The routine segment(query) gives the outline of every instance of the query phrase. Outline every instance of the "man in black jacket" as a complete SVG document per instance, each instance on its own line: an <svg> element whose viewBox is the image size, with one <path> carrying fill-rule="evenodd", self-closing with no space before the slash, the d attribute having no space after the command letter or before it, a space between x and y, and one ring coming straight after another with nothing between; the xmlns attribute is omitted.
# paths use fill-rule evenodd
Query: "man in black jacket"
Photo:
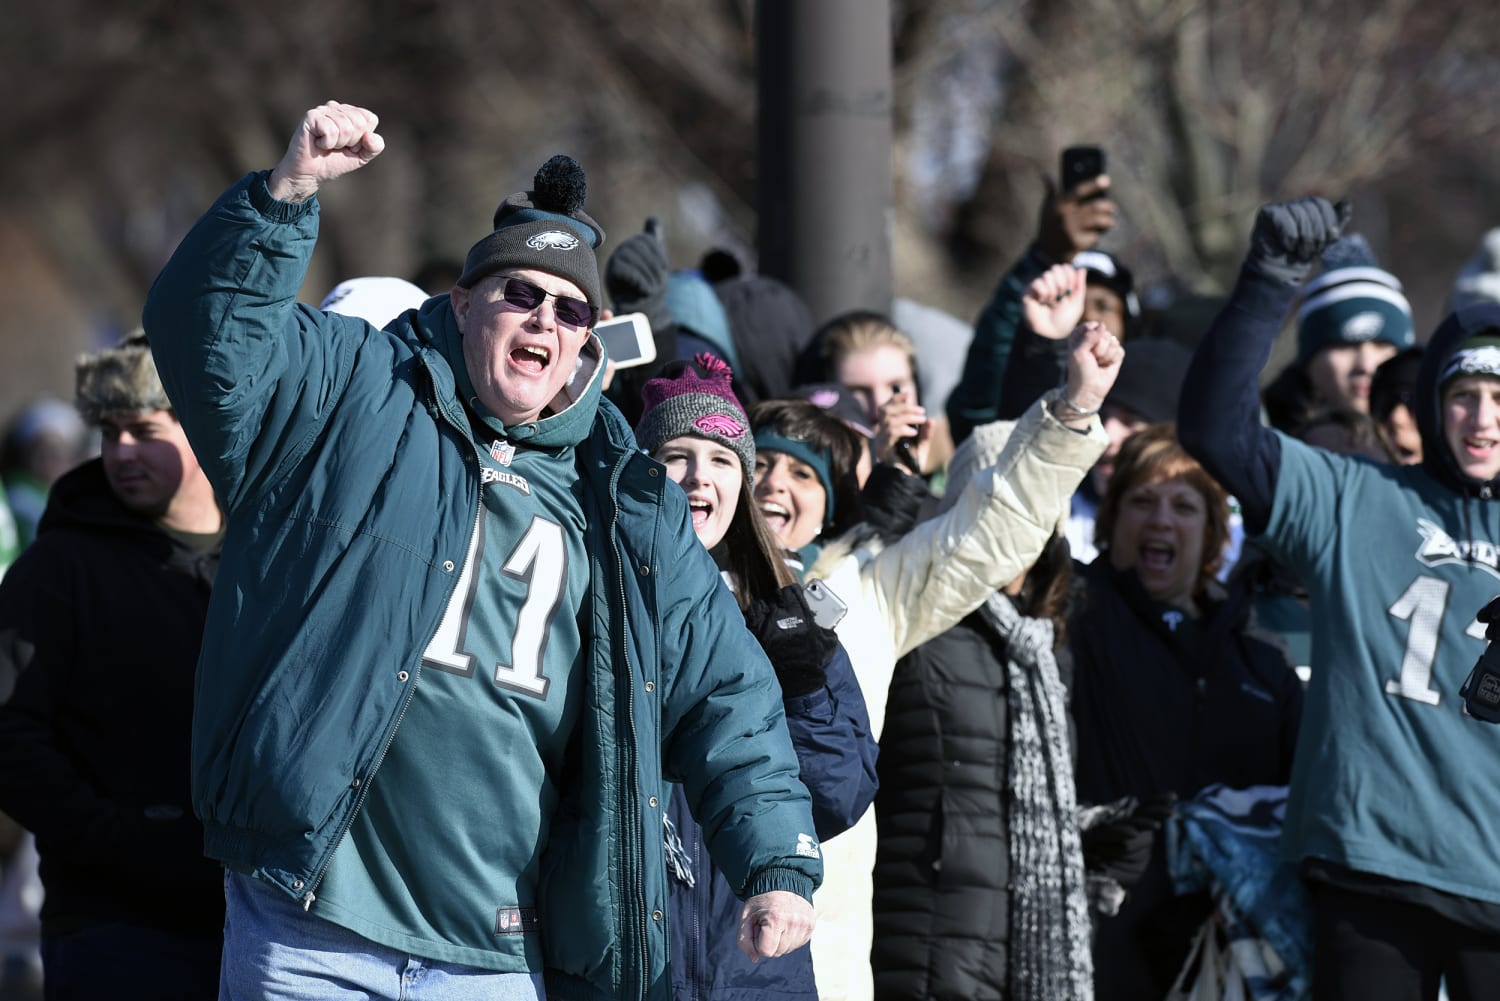
<svg viewBox="0 0 1500 1001"><path fill-rule="evenodd" d="M36 539L0 582L0 806L36 836L45 896L41 917L46 998L215 998L223 921L222 875L202 854L202 832L189 803L189 742L195 666L224 526L219 507L163 391L146 341L138 336L79 360L76 405L102 435L102 456L70 471L54 485Z"/></svg>

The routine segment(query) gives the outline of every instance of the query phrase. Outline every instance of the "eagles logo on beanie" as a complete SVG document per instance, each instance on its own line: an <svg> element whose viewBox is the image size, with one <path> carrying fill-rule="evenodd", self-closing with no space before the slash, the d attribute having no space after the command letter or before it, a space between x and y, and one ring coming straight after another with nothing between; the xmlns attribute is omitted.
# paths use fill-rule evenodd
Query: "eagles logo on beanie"
<svg viewBox="0 0 1500 1001"><path fill-rule="evenodd" d="M636 430L637 442L649 455L674 438L691 435L714 441L732 450L741 462L746 482L753 480L755 447L748 418L732 388L732 368L713 354L701 353L691 362L675 363L665 369L663 375L648 381L642 389L644 411Z"/></svg>
<svg viewBox="0 0 1500 1001"><path fill-rule="evenodd" d="M470 248L458 286L468 289L487 276L507 269L533 269L572 281L583 293L589 304L597 308L603 305L596 250L604 241L604 231L584 210L587 192L586 179L580 164L561 153L549 159L535 175L533 190L511 194L498 206L493 219L494 230Z"/></svg>
<svg viewBox="0 0 1500 1001"><path fill-rule="evenodd" d="M103 419L111 416L172 409L172 405L162 385L144 331L137 328L117 345L79 357L75 366L76 381L75 404L82 418L90 425L99 425Z"/></svg>
<svg viewBox="0 0 1500 1001"><path fill-rule="evenodd" d="M1487 331L1469 337L1459 344L1444 367L1439 377L1440 390L1453 380L1462 376L1481 375L1500 378L1500 332Z"/></svg>
<svg viewBox="0 0 1500 1001"><path fill-rule="evenodd" d="M1411 308L1396 277L1380 268L1364 238L1356 234L1341 238L1327 248L1322 255L1323 272L1305 286L1297 316L1298 344L1297 365L1305 364L1319 349L1380 339L1402 350L1415 342Z"/></svg>

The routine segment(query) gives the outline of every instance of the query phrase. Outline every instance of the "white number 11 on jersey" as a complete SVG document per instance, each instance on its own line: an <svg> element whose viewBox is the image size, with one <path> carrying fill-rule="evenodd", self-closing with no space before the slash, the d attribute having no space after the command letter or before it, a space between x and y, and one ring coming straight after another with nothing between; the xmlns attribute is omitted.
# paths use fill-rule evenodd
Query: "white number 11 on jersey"
<svg viewBox="0 0 1500 1001"><path fill-rule="evenodd" d="M535 515L526 532L501 567L506 576L529 582L526 597L518 613L512 637L510 664L497 663L493 677L496 685L545 699L550 681L542 674L542 652L551 620L561 600L566 573L566 555L561 526ZM474 670L474 657L462 649L482 555L484 516L482 509L472 534L461 575L438 628L423 655L423 661L441 669L469 677Z"/></svg>

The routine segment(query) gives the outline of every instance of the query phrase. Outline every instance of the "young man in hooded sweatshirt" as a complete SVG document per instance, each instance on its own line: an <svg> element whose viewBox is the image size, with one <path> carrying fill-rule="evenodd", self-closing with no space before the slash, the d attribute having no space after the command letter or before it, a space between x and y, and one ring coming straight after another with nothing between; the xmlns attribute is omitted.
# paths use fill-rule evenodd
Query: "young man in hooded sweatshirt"
<svg viewBox="0 0 1500 1001"><path fill-rule="evenodd" d="M1500 305L1470 307L1448 315L1427 344L1418 383L1417 414L1425 451L1421 465L1394 466L1334 455L1262 426L1258 421L1257 379L1300 284L1323 249L1339 237L1349 215L1319 197L1262 207L1235 291L1195 356L1183 390L1179 426L1182 443L1242 502L1245 525L1306 582L1313 610L1312 676L1294 765L1283 852L1300 862L1312 894L1316 961L1314 997L1333 1000L1426 1001L1437 997L1441 977L1454 1001L1493 996L1500 981L1500 788L1488 770L1500 758L1500 729L1466 716L1457 692L1483 648L1484 628L1474 621L1500 582L1500 505L1494 497L1500 470Z"/></svg>

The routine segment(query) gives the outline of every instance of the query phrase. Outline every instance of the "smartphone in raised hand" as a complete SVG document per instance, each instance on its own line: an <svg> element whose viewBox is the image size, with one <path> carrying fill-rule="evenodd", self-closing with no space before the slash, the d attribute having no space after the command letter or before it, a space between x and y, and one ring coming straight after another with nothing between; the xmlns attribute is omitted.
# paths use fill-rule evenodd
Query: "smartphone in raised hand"
<svg viewBox="0 0 1500 1001"><path fill-rule="evenodd" d="M1071 146L1063 150L1060 159L1060 178L1062 190L1067 191L1074 189L1081 184L1105 173L1106 167L1106 156L1102 147L1091 145Z"/></svg>

